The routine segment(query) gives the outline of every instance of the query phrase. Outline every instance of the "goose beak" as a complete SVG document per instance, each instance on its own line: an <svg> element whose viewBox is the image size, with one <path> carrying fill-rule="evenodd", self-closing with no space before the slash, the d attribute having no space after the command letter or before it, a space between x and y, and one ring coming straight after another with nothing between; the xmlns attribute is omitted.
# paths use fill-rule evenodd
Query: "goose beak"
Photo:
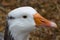
<svg viewBox="0 0 60 40"><path fill-rule="evenodd" d="M56 29L57 25L55 23L48 20L43 17L38 13L34 14L34 20L36 24L37 28L38 27L41 25L43 25L47 27L55 27Z"/></svg>

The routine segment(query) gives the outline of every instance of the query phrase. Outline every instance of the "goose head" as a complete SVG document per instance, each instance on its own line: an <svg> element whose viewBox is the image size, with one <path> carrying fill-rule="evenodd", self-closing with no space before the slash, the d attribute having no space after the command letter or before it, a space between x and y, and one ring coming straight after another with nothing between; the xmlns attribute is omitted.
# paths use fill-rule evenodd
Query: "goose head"
<svg viewBox="0 0 60 40"><path fill-rule="evenodd" d="M31 7L20 7L20 8L17 8L13 10L11 12L9 12L7 20L9 26L9 31L11 31L11 35L12 35L12 37L14 37L14 39L19 40L19 37L20 39L23 38L24 39L25 37L22 36L25 35L26 36L27 34L30 33L32 30L34 30L36 27L40 27L40 25L43 25L47 27L55 27L56 29L57 25L54 22L50 21L41 16L34 8ZM22 34L24 34L22 35ZM19 35L20 35L20 36ZM21 38L20 38L21 37Z"/></svg>

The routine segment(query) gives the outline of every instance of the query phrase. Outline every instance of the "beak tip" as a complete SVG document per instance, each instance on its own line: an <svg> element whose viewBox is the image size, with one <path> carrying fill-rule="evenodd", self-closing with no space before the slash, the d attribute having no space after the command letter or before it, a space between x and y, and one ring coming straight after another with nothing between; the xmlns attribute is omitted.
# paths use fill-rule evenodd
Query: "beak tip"
<svg viewBox="0 0 60 40"><path fill-rule="evenodd" d="M51 22L51 27L57 28L57 24L53 22Z"/></svg>

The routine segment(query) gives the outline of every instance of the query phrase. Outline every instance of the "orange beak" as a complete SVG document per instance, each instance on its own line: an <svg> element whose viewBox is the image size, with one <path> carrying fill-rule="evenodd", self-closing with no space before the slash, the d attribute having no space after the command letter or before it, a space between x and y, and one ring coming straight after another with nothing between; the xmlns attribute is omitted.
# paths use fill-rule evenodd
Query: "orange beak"
<svg viewBox="0 0 60 40"><path fill-rule="evenodd" d="M57 27L57 25L55 23L48 20L43 17L38 13L34 14L34 19L37 27L40 27L38 26L43 25L47 27Z"/></svg>

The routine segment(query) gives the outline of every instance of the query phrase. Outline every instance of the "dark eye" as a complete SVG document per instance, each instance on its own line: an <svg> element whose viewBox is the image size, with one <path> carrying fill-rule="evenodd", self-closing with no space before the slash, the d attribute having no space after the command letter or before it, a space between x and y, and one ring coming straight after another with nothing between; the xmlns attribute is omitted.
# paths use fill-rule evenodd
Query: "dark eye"
<svg viewBox="0 0 60 40"><path fill-rule="evenodd" d="M15 18L11 16L9 17L7 18L9 19L15 19Z"/></svg>
<svg viewBox="0 0 60 40"><path fill-rule="evenodd" d="M27 16L23 16L23 18L27 18Z"/></svg>

